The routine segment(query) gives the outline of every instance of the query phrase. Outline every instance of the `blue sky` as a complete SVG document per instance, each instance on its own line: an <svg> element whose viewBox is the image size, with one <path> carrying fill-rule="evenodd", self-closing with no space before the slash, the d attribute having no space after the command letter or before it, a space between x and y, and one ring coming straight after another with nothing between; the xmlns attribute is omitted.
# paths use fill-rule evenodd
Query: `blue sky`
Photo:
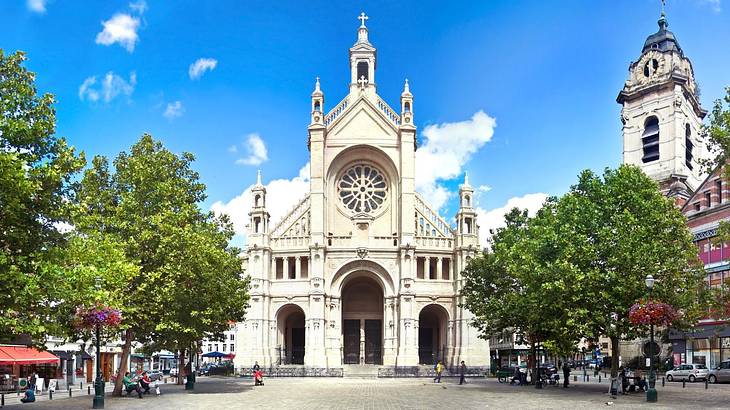
<svg viewBox="0 0 730 410"><path fill-rule="evenodd" d="M220 209L241 209L241 193L255 181L256 169L262 169L265 181L295 179L308 160L306 129L315 75L320 76L328 110L346 95L349 72L347 49L355 42L359 12L366 11L371 42L378 50L377 80L379 94L395 108L406 77L410 80L416 124L422 132L429 125L468 121L480 110L497 121L492 135L475 145L476 152L459 165L459 176L435 181L452 195L467 170L473 186L485 186L478 205L486 215L509 204L540 202L541 194L565 193L580 170L618 166L621 156L621 124L615 99L626 78L629 62L638 58L645 38L657 30L660 0L580 1L381 2L161 1L130 1L3 0L0 4L0 48L28 52L27 66L37 73L38 89L57 95L58 133L90 156L100 154L114 157L148 131L175 151L191 151L198 157L195 166L208 188L207 208L217 202ZM718 0L669 0L667 7L668 22L695 68L705 109L730 85L730 15L730 5ZM453 195L441 207L448 218L456 211ZM203 58L209 69L191 75L191 65ZM266 149L246 146L251 134L256 134Z"/></svg>

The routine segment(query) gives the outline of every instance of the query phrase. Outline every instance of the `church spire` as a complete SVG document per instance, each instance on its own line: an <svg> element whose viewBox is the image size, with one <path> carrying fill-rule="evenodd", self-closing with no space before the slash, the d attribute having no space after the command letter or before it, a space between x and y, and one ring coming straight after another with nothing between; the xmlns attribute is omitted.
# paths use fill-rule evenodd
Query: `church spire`
<svg viewBox="0 0 730 410"><path fill-rule="evenodd" d="M369 41L368 36L368 29L364 23L370 18L363 12L357 17L360 21L360 25L358 29L358 37L356 42L350 49L351 79L350 88L350 92L363 92L372 89L374 92L375 84L376 50Z"/></svg>
<svg viewBox="0 0 730 410"><path fill-rule="evenodd" d="M309 125L319 124L320 126L323 122L324 100L324 95L320 88L320 81L319 77L316 77L315 88L311 96L312 101L311 124Z"/></svg>

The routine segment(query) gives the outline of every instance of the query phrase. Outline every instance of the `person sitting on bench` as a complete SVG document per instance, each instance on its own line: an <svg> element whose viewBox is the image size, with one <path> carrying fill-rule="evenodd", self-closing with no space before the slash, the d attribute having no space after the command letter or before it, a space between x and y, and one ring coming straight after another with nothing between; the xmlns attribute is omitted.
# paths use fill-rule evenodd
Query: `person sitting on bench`
<svg viewBox="0 0 730 410"><path fill-rule="evenodd" d="M143 398L142 394L142 390L139 386L138 382L134 380L131 376L130 372L126 372L123 379L123 383L125 387L127 394L129 394L133 391L136 391L140 399Z"/></svg>

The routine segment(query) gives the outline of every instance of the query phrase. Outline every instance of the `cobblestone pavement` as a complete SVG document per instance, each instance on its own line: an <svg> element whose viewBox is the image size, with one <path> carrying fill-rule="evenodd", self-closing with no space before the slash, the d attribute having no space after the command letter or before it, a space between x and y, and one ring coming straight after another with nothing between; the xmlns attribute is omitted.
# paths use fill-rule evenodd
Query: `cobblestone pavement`
<svg viewBox="0 0 730 410"><path fill-rule="evenodd" d="M454 379L444 379L441 384L434 384L430 379L278 378L267 379L265 386L254 388L250 379L217 378L200 377L193 392L186 392L181 386L162 385L162 396L147 396L141 400L134 397L116 398L106 397L106 409L249 409L255 407L273 409L479 409L487 408L544 409L642 408L662 409L667 408L696 408L709 409L730 407L730 385L710 385L707 391L701 383L689 385L684 390L681 383L668 384L663 388L658 385L659 403L653 404L646 403L644 393L631 394L613 399L606 394L608 383L575 383L568 389L550 385L539 391L532 386L522 387L499 383L494 380L475 379L460 387ZM6 399L6 408L61 409L87 409L91 407L91 395L37 402L32 405L16 405L17 398Z"/></svg>

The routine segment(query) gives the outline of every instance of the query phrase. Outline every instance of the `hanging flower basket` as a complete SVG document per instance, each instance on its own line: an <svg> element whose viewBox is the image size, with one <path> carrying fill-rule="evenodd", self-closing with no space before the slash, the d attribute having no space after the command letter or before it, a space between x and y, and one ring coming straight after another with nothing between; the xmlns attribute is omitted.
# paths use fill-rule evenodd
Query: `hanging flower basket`
<svg viewBox="0 0 730 410"><path fill-rule="evenodd" d="M77 307L75 315L75 324L78 329L94 329L97 325L106 328L116 328L121 324L122 316L120 310L106 306L100 305L96 305L92 307Z"/></svg>
<svg viewBox="0 0 730 410"><path fill-rule="evenodd" d="M665 303L649 300L647 301L641 300L630 307L629 319L632 324L637 325L652 325L664 326L669 325L677 319L678 315L674 308L670 305Z"/></svg>

